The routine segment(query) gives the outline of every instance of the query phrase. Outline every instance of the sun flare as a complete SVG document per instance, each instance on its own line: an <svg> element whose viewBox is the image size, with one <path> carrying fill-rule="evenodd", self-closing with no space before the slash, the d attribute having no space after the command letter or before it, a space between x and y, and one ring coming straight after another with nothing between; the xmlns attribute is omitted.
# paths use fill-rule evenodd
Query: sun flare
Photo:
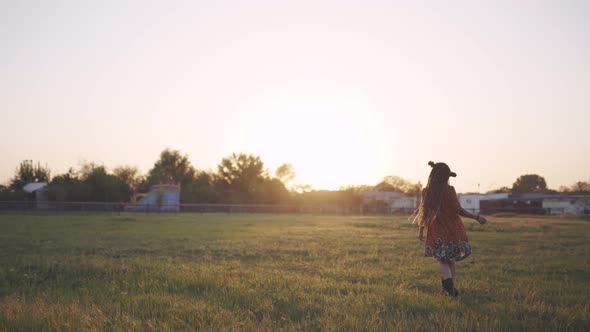
<svg viewBox="0 0 590 332"><path fill-rule="evenodd" d="M381 162L381 155L374 148L384 125L372 118L361 98L323 96L321 99L317 93L304 96L292 96L279 98L258 106L251 120L251 127L256 128L255 145L263 147L262 155L285 158L282 162L291 162L295 167L298 183L310 184L314 189L337 189L343 185L373 182L384 174L371 174L371 165ZM281 159L273 162L281 163Z"/></svg>

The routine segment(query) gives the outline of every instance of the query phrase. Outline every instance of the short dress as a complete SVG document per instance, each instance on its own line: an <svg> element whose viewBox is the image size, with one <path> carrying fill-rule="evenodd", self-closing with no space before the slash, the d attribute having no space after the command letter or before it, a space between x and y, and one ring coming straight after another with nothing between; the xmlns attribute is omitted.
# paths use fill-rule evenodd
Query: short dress
<svg viewBox="0 0 590 332"><path fill-rule="evenodd" d="M454 187L449 186L441 202L441 208L437 215L426 228L427 230L425 245L425 257L433 257L441 261L459 261L468 257L471 253L471 247L468 240L464 226L458 213L461 209Z"/></svg>

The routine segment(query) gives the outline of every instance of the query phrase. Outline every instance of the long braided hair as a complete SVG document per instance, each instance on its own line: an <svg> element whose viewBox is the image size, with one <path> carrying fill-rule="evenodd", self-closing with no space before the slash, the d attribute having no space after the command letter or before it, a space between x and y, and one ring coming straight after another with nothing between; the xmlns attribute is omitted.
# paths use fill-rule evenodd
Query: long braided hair
<svg viewBox="0 0 590 332"><path fill-rule="evenodd" d="M417 223L421 226L428 226L440 211L443 199L448 187L448 180L450 176L456 176L445 163L435 163L431 161L427 164L432 167L428 180L427 186L424 189L423 196L413 222Z"/></svg>

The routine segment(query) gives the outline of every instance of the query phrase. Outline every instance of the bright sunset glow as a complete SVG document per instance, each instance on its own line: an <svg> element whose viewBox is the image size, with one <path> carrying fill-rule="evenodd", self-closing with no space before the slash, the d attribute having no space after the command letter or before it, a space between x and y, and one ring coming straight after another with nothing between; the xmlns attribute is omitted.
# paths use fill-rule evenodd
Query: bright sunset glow
<svg viewBox="0 0 590 332"><path fill-rule="evenodd" d="M536 173L545 177L551 189L590 178L589 96L590 76L590 7L583 1L549 2L497 2L463 1L451 5L442 2L340 1L207 1L168 2L72 1L59 2L32 1L0 3L0 113L2 117L0 183L8 182L20 160L31 159L48 164L55 176L84 160L100 162L111 168L130 163L146 173L163 149L169 147L187 154L198 169L215 169L222 158L236 151L259 155L271 171L283 163L292 163L297 176L295 183L310 184L316 189L333 189L352 184L374 184L388 174L426 183L429 160L445 161L460 175L452 181L459 191L482 191L511 185L520 174Z"/></svg>
<svg viewBox="0 0 590 332"><path fill-rule="evenodd" d="M265 147L258 152L273 164L279 163L283 160L292 160L298 174L297 182L313 185L314 188L336 189L345 184L355 184L374 183L384 176L373 165L386 164L388 157L380 154L376 148L382 133L386 130L385 126L371 118L371 113L362 111L370 109L368 103L360 96L341 96L324 92L320 88L316 91L300 91L293 89L295 93L278 96L258 105L252 113L247 125L252 128L264 128L252 134L252 146ZM275 112L276 109L281 109L281 112Z"/></svg>

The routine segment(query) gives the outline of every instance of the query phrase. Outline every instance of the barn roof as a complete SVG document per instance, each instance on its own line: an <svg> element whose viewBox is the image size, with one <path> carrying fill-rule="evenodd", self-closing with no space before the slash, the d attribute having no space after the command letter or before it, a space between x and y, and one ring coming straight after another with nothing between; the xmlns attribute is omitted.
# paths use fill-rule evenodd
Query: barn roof
<svg viewBox="0 0 590 332"><path fill-rule="evenodd" d="M32 193L36 191L44 188L47 186L47 182L33 182L35 183L30 183L26 184L23 188L23 190L29 193Z"/></svg>

